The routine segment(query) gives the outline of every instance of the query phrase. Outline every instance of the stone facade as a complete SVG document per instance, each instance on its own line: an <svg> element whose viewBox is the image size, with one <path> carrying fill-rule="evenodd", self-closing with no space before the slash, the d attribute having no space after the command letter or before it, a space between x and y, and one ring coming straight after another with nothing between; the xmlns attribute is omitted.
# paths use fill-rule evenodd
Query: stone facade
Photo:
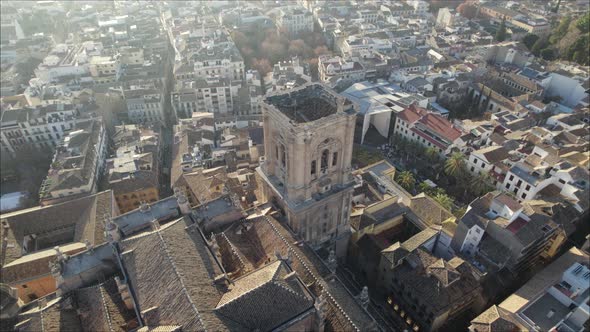
<svg viewBox="0 0 590 332"><path fill-rule="evenodd" d="M349 224L350 206L353 184L351 173L351 163L356 112L352 103L321 84L308 84L287 93L270 95L262 104L264 117L265 161L258 170L265 182L265 198L277 207L281 209L291 230L316 248L326 245L336 244L336 251L340 258L345 252L350 230Z"/></svg>

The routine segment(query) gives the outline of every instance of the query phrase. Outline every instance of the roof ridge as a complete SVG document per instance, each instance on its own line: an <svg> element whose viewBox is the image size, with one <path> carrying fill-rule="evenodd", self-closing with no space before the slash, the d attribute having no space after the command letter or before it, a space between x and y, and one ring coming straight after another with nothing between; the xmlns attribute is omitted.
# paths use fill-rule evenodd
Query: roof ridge
<svg viewBox="0 0 590 332"><path fill-rule="evenodd" d="M46 331L45 330L43 319L43 314L44 310L40 310L39 313L41 329L42 332Z"/></svg>
<svg viewBox="0 0 590 332"><path fill-rule="evenodd" d="M103 285L99 285L99 290L101 298L102 305L104 310L104 314L106 317L106 318L109 328L110 331L114 331L111 320L108 310L108 305L107 307L106 300L104 294L104 290L102 286Z"/></svg>
<svg viewBox="0 0 590 332"><path fill-rule="evenodd" d="M242 268L243 268L246 266L242 258L239 254L238 252L231 241L229 239L225 233L226 232L222 232L221 234L223 239L225 239L225 240L229 245L233 254L235 254L238 259L240 263Z"/></svg>
<svg viewBox="0 0 590 332"><path fill-rule="evenodd" d="M304 300L307 300L304 296L296 292L290 288L285 286L283 283L278 280L275 279L270 282L277 286L282 288L296 296ZM283 281L282 279L281 281Z"/></svg>
<svg viewBox="0 0 590 332"><path fill-rule="evenodd" d="M352 320L350 317L342 308L333 297L330 293L329 290L320 283L318 278L311 270L307 265L300 257L298 253L293 249L288 241L284 237L276 228L273 223L269 219L266 215L262 217L270 225L273 230L287 246L291 250L295 256L310 275L314 278L321 290L333 301L337 308L357 331L361 331Z"/></svg>
<svg viewBox="0 0 590 332"><path fill-rule="evenodd" d="M270 283L272 283L272 278L271 280L264 282L257 286L250 289L238 296L226 302L220 306L218 301L218 304L215 309L220 309L232 303L237 301L238 299L242 298L251 293L266 285ZM221 303L221 298L220 301Z"/></svg>
<svg viewBox="0 0 590 332"><path fill-rule="evenodd" d="M182 289L189 302L193 308L195 312L200 324L206 332L207 329L205 325L194 302L192 300L187 290L183 280L177 268L174 260L170 254L167 244L162 235L160 229L155 231L155 232L160 240L160 244L166 255L180 283L181 283Z"/></svg>

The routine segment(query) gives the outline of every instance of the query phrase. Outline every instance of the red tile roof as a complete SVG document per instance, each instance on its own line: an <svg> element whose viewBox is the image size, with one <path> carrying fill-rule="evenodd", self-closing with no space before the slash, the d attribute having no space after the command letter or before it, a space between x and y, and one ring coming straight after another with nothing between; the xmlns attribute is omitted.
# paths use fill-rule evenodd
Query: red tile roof
<svg viewBox="0 0 590 332"><path fill-rule="evenodd" d="M403 111L397 115L397 117L411 124L415 122L420 119L423 115L427 114L427 111L424 109L414 105L411 105Z"/></svg>
<svg viewBox="0 0 590 332"><path fill-rule="evenodd" d="M444 138L452 142L461 136L462 132L453 126L451 122L441 116L437 114L431 113L426 113L419 121L432 130Z"/></svg>
<svg viewBox="0 0 590 332"><path fill-rule="evenodd" d="M507 226L507 230L511 231L514 234L518 232L521 228L527 224L527 221L520 217L519 217Z"/></svg>

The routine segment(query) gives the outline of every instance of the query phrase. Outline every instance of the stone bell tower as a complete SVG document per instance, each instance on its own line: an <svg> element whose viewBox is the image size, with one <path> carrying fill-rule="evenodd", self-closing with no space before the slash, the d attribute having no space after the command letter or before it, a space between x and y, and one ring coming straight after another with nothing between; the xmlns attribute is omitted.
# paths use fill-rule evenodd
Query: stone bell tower
<svg viewBox="0 0 590 332"><path fill-rule="evenodd" d="M282 210L291 229L315 248L336 244L336 255L341 258L345 253L350 230L349 221L353 183L351 172L351 163L356 113L355 108L351 102L322 84L308 84L293 90L268 96L263 102L265 159L258 171L265 183L264 193L267 199Z"/></svg>

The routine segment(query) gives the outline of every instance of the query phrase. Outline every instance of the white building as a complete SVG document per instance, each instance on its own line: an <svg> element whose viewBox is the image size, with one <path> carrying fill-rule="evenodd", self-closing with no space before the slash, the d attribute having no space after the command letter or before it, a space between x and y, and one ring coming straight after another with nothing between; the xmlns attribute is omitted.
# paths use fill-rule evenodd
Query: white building
<svg viewBox="0 0 590 332"><path fill-rule="evenodd" d="M193 72L186 77L176 75L176 80L199 78L197 77L219 76L231 80L241 81L245 78L244 62L240 53L233 43L222 43L208 46L192 54L189 59L189 63L193 63Z"/></svg>
<svg viewBox="0 0 590 332"><path fill-rule="evenodd" d="M498 146L490 146L472 152L467 161L467 167L471 174L475 176L484 173L488 173L492 171L495 164L499 163L505 160L509 157L509 153L504 147Z"/></svg>
<svg viewBox="0 0 590 332"><path fill-rule="evenodd" d="M127 107L127 113L129 121L136 124L164 122L164 99L160 90L152 86L147 87L137 86L131 86L129 89L123 90L123 93Z"/></svg>
<svg viewBox="0 0 590 332"><path fill-rule="evenodd" d="M428 2L421 0L409 0L405 2L407 3L407 4L414 8L414 14L416 15L423 16L427 14L428 14L429 8L430 6Z"/></svg>
<svg viewBox="0 0 590 332"><path fill-rule="evenodd" d="M17 151L25 147L30 147L42 150L48 150L53 151L63 138L66 132L73 128L76 121L76 116L78 112L72 104L51 104L47 105L40 105L34 108L27 108L6 110L2 113L2 117L0 123L0 133L2 152L14 156Z"/></svg>
<svg viewBox="0 0 590 332"><path fill-rule="evenodd" d="M296 35L303 32L313 32L314 28L314 18L311 12L302 7L287 7L285 8L281 8L276 18L276 25L280 32L284 32L291 36L295 36Z"/></svg>
<svg viewBox="0 0 590 332"><path fill-rule="evenodd" d="M51 53L44 58L42 63L35 69L35 74L37 78L46 83L59 81L62 77L78 77L87 76L89 73L89 67L88 58L84 51L85 50L84 46L77 46L62 44L58 44L51 52Z"/></svg>
<svg viewBox="0 0 590 332"><path fill-rule="evenodd" d="M320 81L332 86L336 85L338 80L342 80L349 81L353 83L363 81L365 78L365 70L361 63L357 61L346 60L339 56L322 55L319 57L318 68Z"/></svg>

